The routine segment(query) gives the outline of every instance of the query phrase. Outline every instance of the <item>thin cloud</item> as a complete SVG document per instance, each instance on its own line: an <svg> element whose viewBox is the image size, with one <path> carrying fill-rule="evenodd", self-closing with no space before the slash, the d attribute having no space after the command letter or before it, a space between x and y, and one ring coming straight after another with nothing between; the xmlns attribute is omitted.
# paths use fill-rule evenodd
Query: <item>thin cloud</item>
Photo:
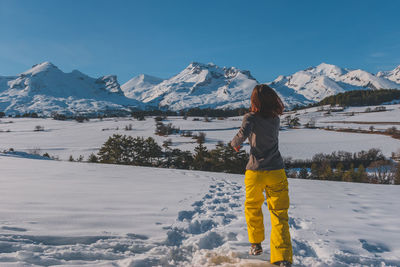
<svg viewBox="0 0 400 267"><path fill-rule="evenodd" d="M373 58L381 58L386 56L386 53L382 52L376 52L369 55L369 56Z"/></svg>

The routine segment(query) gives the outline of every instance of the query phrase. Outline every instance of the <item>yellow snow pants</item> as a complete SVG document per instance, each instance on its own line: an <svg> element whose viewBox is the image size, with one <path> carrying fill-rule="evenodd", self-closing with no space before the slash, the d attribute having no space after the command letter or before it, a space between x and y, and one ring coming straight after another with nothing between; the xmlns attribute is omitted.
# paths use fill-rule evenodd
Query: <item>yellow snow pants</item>
<svg viewBox="0 0 400 267"><path fill-rule="evenodd" d="M250 243L260 243L265 239L262 206L265 200L263 193L265 190L268 208L270 212L271 224L272 228L270 238L270 261L273 263L279 261L288 261L292 263L292 247L289 229L288 218L289 199L287 178L284 169L267 171L263 170L246 170L245 175L246 198L245 203L245 215L247 223L248 234Z"/></svg>

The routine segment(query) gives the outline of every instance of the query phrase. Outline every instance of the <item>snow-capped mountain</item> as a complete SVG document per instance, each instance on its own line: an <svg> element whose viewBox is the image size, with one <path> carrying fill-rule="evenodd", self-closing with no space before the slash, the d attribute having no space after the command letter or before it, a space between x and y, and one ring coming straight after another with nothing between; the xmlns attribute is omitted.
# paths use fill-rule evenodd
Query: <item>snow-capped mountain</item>
<svg viewBox="0 0 400 267"><path fill-rule="evenodd" d="M0 111L4 111L8 114L21 114L27 112L35 112L45 115L49 115L53 112L72 114L81 113L94 113L126 110L130 108L145 109L159 108L163 109L178 110L197 107L202 108L228 108L249 107L252 89L259 83L248 71L238 69L234 67L220 67L211 63L207 64L193 62L178 74L166 80L151 76L142 74L133 78L121 86L114 75L103 76L96 79L88 76L76 70L69 73L65 73L49 62L43 62L16 76L0 76ZM290 108L296 105L304 105L318 101L328 96L347 91L354 90L400 89L400 66L391 71L378 72L376 75L359 69L355 70L344 69L334 65L323 63L315 67L311 67L287 76L280 76L268 84L275 89L282 99L286 107Z"/></svg>
<svg viewBox="0 0 400 267"><path fill-rule="evenodd" d="M370 89L374 90L379 89L400 89L400 84L395 82L395 70L384 74L376 75L370 73L359 69L357 70L353 70L343 69L337 66L323 63L315 67L311 67L288 76L280 76L269 84L279 92L284 90L293 89L299 94L303 95L308 101L319 101L328 96L347 91L356 90L361 90Z"/></svg>
<svg viewBox="0 0 400 267"><path fill-rule="evenodd" d="M163 79L156 77L144 74L141 74L131 79L127 82L121 86L121 88L125 95L126 96L130 98L136 99L141 101L143 98L143 94L150 89L155 86L159 84L163 81Z"/></svg>
<svg viewBox="0 0 400 267"><path fill-rule="evenodd" d="M397 83L400 84L400 65L391 71L381 71L377 73L378 78L379 77L383 77L387 79Z"/></svg>
<svg viewBox="0 0 400 267"><path fill-rule="evenodd" d="M105 76L95 79L75 70L70 73L65 73L49 62L43 62L43 63L35 65L30 69L16 76L6 77L0 77L0 110L10 114L19 114L27 112L35 112L45 115L49 115L53 112L65 113L70 114L82 112L83 113L94 113L115 110L128 110L127 107L138 108L142 108L142 103L133 99L130 99L125 96L121 89L116 76L112 75Z"/></svg>
<svg viewBox="0 0 400 267"><path fill-rule="evenodd" d="M249 105L249 97L254 86L259 83L252 77L249 71L245 71L232 67L219 67L213 64L205 64L193 62L178 74L169 79L165 80L153 87L145 91L140 89L136 99L142 101L149 106L174 110L178 110L195 107L205 108L209 107L214 108L233 108L247 106ZM137 91L134 88L132 92Z"/></svg>

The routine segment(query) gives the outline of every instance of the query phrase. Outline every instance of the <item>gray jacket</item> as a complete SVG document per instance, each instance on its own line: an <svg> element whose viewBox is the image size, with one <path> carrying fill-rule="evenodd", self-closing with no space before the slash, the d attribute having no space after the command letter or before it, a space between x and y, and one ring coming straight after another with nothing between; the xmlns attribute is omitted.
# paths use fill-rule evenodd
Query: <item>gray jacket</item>
<svg viewBox="0 0 400 267"><path fill-rule="evenodd" d="M271 118L265 118L252 112L251 112L244 115L241 128L231 142L232 147L240 146L248 137L250 145L250 157L246 169L253 170L275 170L284 168L283 160L278 148L278 139L280 123L279 117Z"/></svg>

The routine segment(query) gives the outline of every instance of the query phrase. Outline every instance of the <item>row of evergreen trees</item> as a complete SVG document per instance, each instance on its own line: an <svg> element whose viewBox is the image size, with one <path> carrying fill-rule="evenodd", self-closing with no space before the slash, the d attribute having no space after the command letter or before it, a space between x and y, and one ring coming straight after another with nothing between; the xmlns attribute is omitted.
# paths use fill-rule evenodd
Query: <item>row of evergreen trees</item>
<svg viewBox="0 0 400 267"><path fill-rule="evenodd" d="M209 150L204 145L204 138L197 138L198 144L195 148L193 153L189 151L183 151L179 149L171 148L171 140L166 140L161 147L152 137L144 138L113 134L103 145L100 149L97 155L92 154L89 159L90 162L94 162L131 165L170 168L184 169L208 171L236 173L243 173L248 160L248 154L244 151L237 152L228 144L221 142L217 144L215 149Z"/></svg>
<svg viewBox="0 0 400 267"><path fill-rule="evenodd" d="M201 108L197 107L178 111L164 110L138 110L131 113L132 116L136 118L138 117L142 118L146 116L173 116L196 117L230 117L239 116L243 115L248 112L248 108L223 109L205 108Z"/></svg>
<svg viewBox="0 0 400 267"><path fill-rule="evenodd" d="M337 94L332 96L328 96L315 105L317 106L324 105L336 105L336 104L344 106L360 106L379 105L386 102L390 102L394 100L400 100L400 90L392 89L381 89L379 90L355 90Z"/></svg>
<svg viewBox="0 0 400 267"><path fill-rule="evenodd" d="M290 170L288 174L289 177L305 179L310 179L353 182L368 183L379 184L400 184L400 164L395 165L387 161L374 161L368 167L368 172L362 163L356 169L352 163L349 169L344 169L343 164L339 163L334 170L326 161L319 165L314 162L311 166L310 171L304 167L297 171Z"/></svg>
<svg viewBox="0 0 400 267"><path fill-rule="evenodd" d="M388 161L379 149L372 148L367 151L363 151L352 153L344 151L335 151L329 154L319 153L314 155L311 160L294 160L291 158L285 158L285 164L286 168L290 169L295 168L311 168L313 164L317 164L319 166L326 164L330 166L330 168L338 168L340 165L342 169L347 170L359 165L368 166L373 162L380 161Z"/></svg>
<svg viewBox="0 0 400 267"><path fill-rule="evenodd" d="M219 142L214 149L208 150L204 143L204 138L199 138L193 153L189 151L183 151L173 147L170 139L165 140L161 146L151 137L145 138L114 134L101 147L97 155L92 154L89 158L89 162L94 162L143 166L182 169L221 172L243 174L249 158L249 154L242 150L236 152L230 145ZM295 177L305 179L309 179L386 184L400 184L400 167L387 160L377 148L372 150L353 153L341 151L328 154L316 154L312 160L297 160L285 159L286 170L289 177ZM367 166L370 170L368 175L366 171Z"/></svg>

